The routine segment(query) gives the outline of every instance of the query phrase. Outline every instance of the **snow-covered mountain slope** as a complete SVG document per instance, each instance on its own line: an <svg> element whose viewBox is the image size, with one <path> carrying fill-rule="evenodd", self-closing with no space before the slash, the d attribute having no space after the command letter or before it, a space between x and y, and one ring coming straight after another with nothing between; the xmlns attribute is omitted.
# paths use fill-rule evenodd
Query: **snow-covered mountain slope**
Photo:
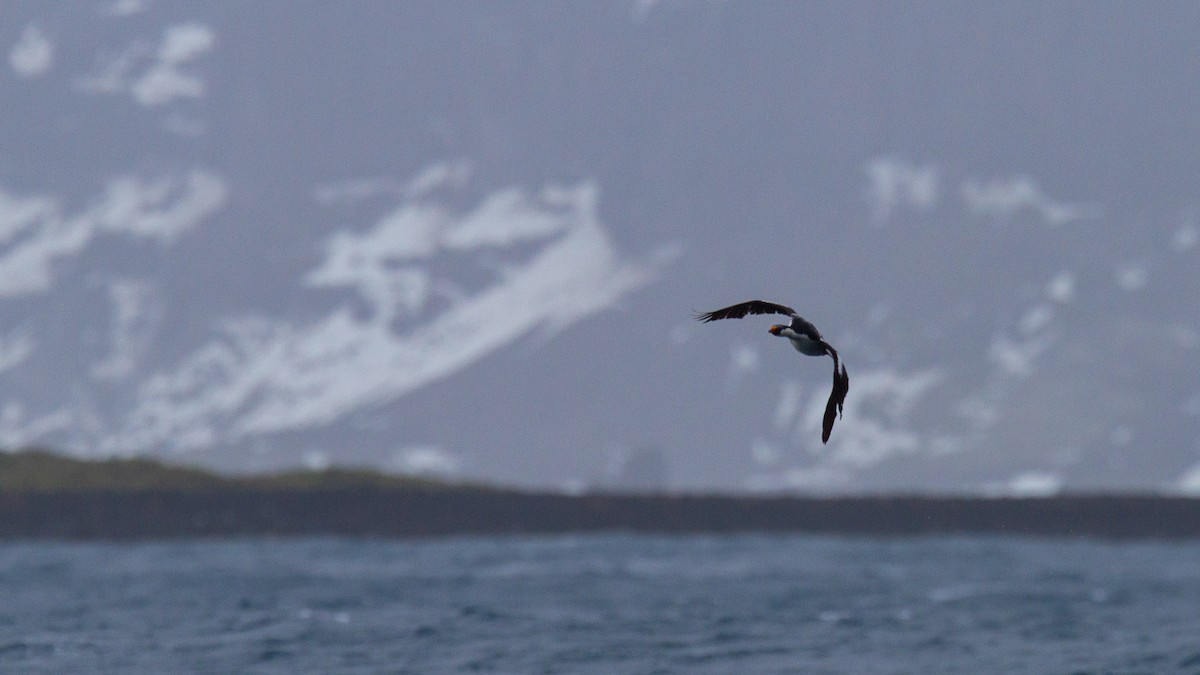
<svg viewBox="0 0 1200 675"><path fill-rule="evenodd" d="M900 6L618 1L599 3L204 3L125 0L0 5L0 281L0 446L45 445L84 455L153 454L232 469L351 463L532 486L812 491L907 490L1048 493L1064 489L1200 491L1200 140L1195 7L1102 6L1078 17L1071 5L914 4ZM758 296L798 307L842 352L853 380L844 415L826 447L818 439L831 362L804 358L767 333L768 317L699 325L690 314Z"/></svg>

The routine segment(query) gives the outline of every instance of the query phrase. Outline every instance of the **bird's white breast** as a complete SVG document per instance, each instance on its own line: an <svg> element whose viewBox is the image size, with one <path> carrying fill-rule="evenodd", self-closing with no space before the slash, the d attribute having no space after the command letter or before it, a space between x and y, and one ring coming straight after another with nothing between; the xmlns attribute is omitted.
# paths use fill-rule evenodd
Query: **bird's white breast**
<svg viewBox="0 0 1200 675"><path fill-rule="evenodd" d="M785 328L780 333L788 338L797 351L810 356L822 356L826 354L825 346L819 342L801 334L797 333L789 328Z"/></svg>

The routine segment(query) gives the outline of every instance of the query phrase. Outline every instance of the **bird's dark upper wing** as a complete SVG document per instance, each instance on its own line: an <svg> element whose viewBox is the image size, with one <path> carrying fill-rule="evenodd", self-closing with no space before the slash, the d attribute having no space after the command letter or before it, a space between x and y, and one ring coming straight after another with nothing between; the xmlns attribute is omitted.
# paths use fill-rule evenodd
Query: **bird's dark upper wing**
<svg viewBox="0 0 1200 675"><path fill-rule="evenodd" d="M810 322L797 314L793 314L790 328L799 334L804 335L813 340L823 340L822 336L818 329ZM834 359L836 368L837 354L830 346L826 345Z"/></svg>
<svg viewBox="0 0 1200 675"><path fill-rule="evenodd" d="M822 430L822 442L826 444L830 436L835 419L841 414L845 398L849 388L849 377L843 364L839 370L836 362L833 374L833 384L824 414Z"/></svg>
<svg viewBox="0 0 1200 675"><path fill-rule="evenodd" d="M709 312L696 315L696 319L703 322L709 322L724 319L739 319L751 314L771 314L796 315L795 310L779 304L758 300L752 300Z"/></svg>

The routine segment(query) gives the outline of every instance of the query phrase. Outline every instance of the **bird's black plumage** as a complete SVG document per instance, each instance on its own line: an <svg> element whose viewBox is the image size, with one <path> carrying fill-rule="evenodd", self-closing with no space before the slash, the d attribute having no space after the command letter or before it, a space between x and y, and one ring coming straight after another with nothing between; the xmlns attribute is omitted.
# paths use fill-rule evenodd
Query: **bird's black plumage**
<svg viewBox="0 0 1200 675"><path fill-rule="evenodd" d="M841 417L845 398L849 388L849 376L843 364L839 370L836 362L833 374L833 384L823 417L822 432L822 442L827 444L836 417Z"/></svg>
<svg viewBox="0 0 1200 675"><path fill-rule="evenodd" d="M695 317L702 322L708 322L725 319L739 319L751 314L757 315L766 314L778 314L796 316L796 311L784 305L758 300L752 300L709 312L699 314Z"/></svg>
<svg viewBox="0 0 1200 675"><path fill-rule="evenodd" d="M821 334L813 324L799 315L795 310L787 306L762 300L752 300L709 312L697 314L695 318L702 322L708 322L725 319L739 319L748 315L779 314L792 317L788 327L800 334L816 341L822 340Z"/></svg>
<svg viewBox="0 0 1200 675"><path fill-rule="evenodd" d="M841 416L849 386L849 376L835 349L825 341L818 330L813 324L797 314L795 310L785 305L759 300L751 300L709 312L696 314L695 318L703 323L726 319L739 319L748 315L777 314L791 316L790 333L779 326L772 326L771 333L789 338L795 347L804 354L816 356L826 354L832 357L834 363L832 387L823 418L822 429L822 442L827 443L835 420Z"/></svg>

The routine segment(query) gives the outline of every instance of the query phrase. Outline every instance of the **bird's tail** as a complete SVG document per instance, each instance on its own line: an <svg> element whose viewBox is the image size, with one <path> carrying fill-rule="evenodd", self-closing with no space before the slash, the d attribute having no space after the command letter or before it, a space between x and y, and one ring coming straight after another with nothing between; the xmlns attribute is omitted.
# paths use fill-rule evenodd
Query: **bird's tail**
<svg viewBox="0 0 1200 675"><path fill-rule="evenodd" d="M849 377L844 365L840 361L837 351L828 343L824 343L826 349L828 353L832 358L834 362L833 377L833 390L838 396L837 409L839 418L841 415L845 396L848 391L849 385Z"/></svg>
<svg viewBox="0 0 1200 675"><path fill-rule="evenodd" d="M826 444L830 436L835 419L839 418L842 414L845 398L849 388L849 376L844 366L840 363L834 351L835 367L833 373L833 384L824 415L822 430L822 442Z"/></svg>

